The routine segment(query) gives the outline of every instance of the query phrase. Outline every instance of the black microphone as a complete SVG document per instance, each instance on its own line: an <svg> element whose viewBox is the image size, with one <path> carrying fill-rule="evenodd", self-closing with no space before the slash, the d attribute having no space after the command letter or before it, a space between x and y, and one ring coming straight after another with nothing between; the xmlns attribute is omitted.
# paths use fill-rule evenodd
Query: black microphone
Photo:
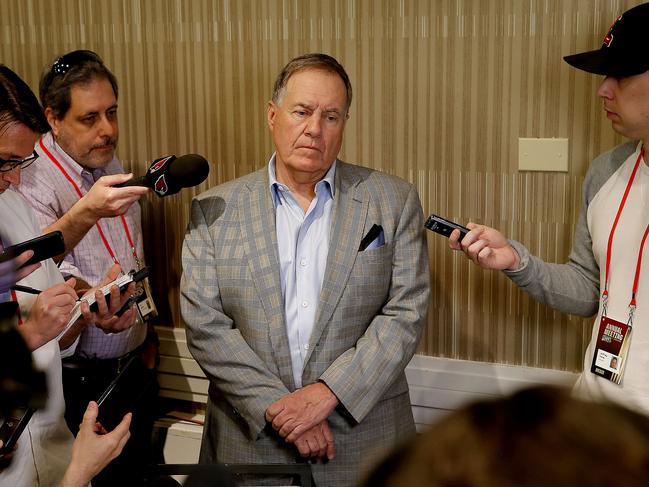
<svg viewBox="0 0 649 487"><path fill-rule="evenodd" d="M182 188L195 186L203 182L207 177L209 173L209 164L205 158L197 154L189 154L178 157L172 155L157 159L150 166L144 176L134 178L126 182L115 185L115 187L142 186L150 188L160 197L166 196L178 193Z"/></svg>

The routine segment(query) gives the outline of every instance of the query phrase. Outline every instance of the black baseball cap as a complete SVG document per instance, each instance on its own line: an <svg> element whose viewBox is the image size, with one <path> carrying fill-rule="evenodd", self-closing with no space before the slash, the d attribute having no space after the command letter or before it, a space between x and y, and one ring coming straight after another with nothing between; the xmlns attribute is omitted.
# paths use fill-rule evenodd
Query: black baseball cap
<svg viewBox="0 0 649 487"><path fill-rule="evenodd" d="M615 20L604 39L600 49L563 57L565 61L572 66L584 71L591 73L619 78L643 73L649 70L649 47L647 43L647 31L649 27L649 3L644 3L628 10Z"/></svg>

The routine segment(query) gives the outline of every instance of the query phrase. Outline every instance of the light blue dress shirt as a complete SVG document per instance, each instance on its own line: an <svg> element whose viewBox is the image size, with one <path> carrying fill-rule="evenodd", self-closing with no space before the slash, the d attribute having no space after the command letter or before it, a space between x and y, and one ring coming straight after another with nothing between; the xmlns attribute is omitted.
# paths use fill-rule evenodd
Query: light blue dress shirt
<svg viewBox="0 0 649 487"><path fill-rule="evenodd" d="M294 381L297 388L302 387L302 376L304 361L310 346L309 342L315 321L317 309L327 261L334 190L335 161L322 180L315 185L315 196L305 213L300 206L288 187L278 182L275 175L275 154L269 162L269 173L270 187L276 214L276 226L282 291Z"/></svg>

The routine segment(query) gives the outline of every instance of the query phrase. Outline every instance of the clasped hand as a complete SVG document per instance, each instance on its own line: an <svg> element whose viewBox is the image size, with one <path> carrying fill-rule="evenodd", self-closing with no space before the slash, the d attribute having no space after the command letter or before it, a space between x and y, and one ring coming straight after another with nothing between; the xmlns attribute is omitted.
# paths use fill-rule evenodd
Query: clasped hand
<svg viewBox="0 0 649 487"><path fill-rule="evenodd" d="M338 404L338 400L331 390L323 383L314 383L297 390L283 397L269 406L266 411L266 419L286 442L295 444L302 456L319 457L327 456L331 461L335 454L333 435L326 420Z"/></svg>

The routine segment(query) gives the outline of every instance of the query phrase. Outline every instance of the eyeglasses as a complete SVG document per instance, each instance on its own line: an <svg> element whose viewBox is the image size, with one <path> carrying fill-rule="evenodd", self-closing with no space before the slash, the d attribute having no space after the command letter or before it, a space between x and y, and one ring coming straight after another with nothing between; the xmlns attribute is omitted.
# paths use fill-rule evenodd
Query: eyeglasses
<svg viewBox="0 0 649 487"><path fill-rule="evenodd" d="M95 52L88 50L75 50L57 59L52 66L50 76L52 78L65 75L70 69L82 63L91 61L103 64L102 60Z"/></svg>
<svg viewBox="0 0 649 487"><path fill-rule="evenodd" d="M18 168L24 169L30 165L40 156L38 154L35 150L31 155L23 159L0 159L0 173L4 172L8 172Z"/></svg>

